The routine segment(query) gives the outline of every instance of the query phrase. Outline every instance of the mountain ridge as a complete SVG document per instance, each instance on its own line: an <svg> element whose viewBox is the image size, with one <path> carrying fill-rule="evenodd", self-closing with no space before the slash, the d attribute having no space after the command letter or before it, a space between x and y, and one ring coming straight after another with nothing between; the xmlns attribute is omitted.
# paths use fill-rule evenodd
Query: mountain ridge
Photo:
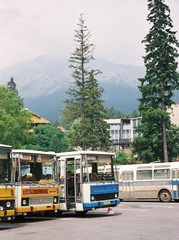
<svg viewBox="0 0 179 240"><path fill-rule="evenodd" d="M72 70L69 67L69 62L62 61L60 57L44 56L39 56L31 61L16 65L13 66L7 69L0 70L0 84L7 84L12 76L17 87L20 96L24 98L25 107L47 119L53 121L57 120L60 115L60 110L64 107L63 100L68 97L65 93L68 89L73 81L74 81L71 75ZM140 66L117 64L111 62L103 59L93 60L89 65L89 68L98 69L103 72L97 76L99 84L105 91L102 97L107 107L113 107L116 109L130 114L138 105L138 98L140 97L140 93L137 87L138 85L138 78L144 77L145 73L145 67Z"/></svg>

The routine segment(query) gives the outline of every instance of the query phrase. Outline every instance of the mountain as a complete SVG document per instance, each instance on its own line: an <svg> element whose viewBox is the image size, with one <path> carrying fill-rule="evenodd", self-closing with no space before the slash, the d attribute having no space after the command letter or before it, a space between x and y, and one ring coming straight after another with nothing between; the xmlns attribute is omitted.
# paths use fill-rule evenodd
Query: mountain
<svg viewBox="0 0 179 240"><path fill-rule="evenodd" d="M29 62L16 65L0 71L0 84L7 84L12 76L17 87L20 96L24 98L25 105L28 109L49 120L54 121L58 119L60 115L59 111L64 107L63 100L68 97L65 92L69 87L71 82L73 82L73 78L71 76L71 70L69 67L69 62L64 62L59 58L55 58L51 56L41 56ZM103 99L107 107L113 107L118 110L123 111L126 113L132 113L133 110L137 108L138 104L137 98L140 98L140 93L137 87L138 85L138 78L144 77L145 72L145 68L141 66L115 64L103 59L93 60L90 67L94 69L99 69L103 73L98 75L99 84L105 89L105 93L103 95Z"/></svg>

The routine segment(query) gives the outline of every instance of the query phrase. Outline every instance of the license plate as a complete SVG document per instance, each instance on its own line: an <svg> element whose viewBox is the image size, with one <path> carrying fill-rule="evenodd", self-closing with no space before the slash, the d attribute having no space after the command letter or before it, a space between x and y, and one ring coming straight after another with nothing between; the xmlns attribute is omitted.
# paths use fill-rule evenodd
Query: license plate
<svg viewBox="0 0 179 240"><path fill-rule="evenodd" d="M106 205L110 204L109 200L108 202L104 202L104 205Z"/></svg>
<svg viewBox="0 0 179 240"><path fill-rule="evenodd" d="M46 210L46 207L38 207L37 210Z"/></svg>

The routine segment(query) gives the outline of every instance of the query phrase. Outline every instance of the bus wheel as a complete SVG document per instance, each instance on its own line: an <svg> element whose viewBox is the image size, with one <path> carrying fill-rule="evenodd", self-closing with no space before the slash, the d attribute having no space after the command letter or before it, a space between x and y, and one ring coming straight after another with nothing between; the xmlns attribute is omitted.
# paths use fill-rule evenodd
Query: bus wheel
<svg viewBox="0 0 179 240"><path fill-rule="evenodd" d="M77 211L76 213L78 217L84 217L85 215L88 211Z"/></svg>
<svg viewBox="0 0 179 240"><path fill-rule="evenodd" d="M159 200L162 202L170 202L172 198L170 192L167 190L162 190L159 194Z"/></svg>

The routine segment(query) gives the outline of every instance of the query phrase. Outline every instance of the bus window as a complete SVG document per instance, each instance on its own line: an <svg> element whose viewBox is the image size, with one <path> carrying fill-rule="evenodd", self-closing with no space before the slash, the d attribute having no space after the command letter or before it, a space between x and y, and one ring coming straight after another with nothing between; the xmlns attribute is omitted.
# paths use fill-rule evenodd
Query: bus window
<svg viewBox="0 0 179 240"><path fill-rule="evenodd" d="M136 176L137 180L148 180L152 179L152 170L137 170Z"/></svg>
<svg viewBox="0 0 179 240"><path fill-rule="evenodd" d="M133 171L123 171L121 175L121 179L127 181L128 181L132 180L133 182Z"/></svg>
<svg viewBox="0 0 179 240"><path fill-rule="evenodd" d="M169 179L170 177L170 170L168 169L156 169L158 170L154 170L154 179Z"/></svg>
<svg viewBox="0 0 179 240"><path fill-rule="evenodd" d="M0 182L5 183L3 182L8 182L8 164L7 160L0 159Z"/></svg>
<svg viewBox="0 0 179 240"><path fill-rule="evenodd" d="M133 172L129 172L129 180L133 180Z"/></svg>
<svg viewBox="0 0 179 240"><path fill-rule="evenodd" d="M175 179L176 177L176 170L174 169L172 169L172 178Z"/></svg>

